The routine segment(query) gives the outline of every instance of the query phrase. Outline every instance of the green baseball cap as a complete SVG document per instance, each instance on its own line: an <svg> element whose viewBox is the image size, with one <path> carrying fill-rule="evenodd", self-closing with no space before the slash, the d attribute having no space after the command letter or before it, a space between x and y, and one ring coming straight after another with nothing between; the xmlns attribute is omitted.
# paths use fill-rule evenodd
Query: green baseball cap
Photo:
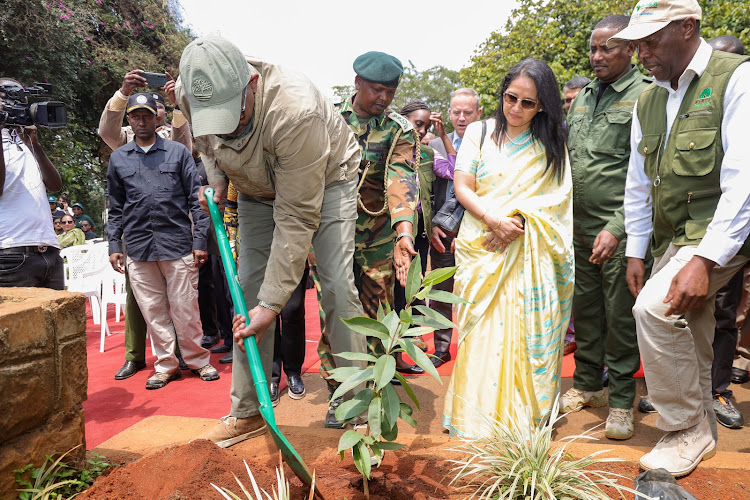
<svg viewBox="0 0 750 500"><path fill-rule="evenodd" d="M181 82L190 106L191 119L194 136L229 134L237 128L240 118L242 94L251 77L250 67L240 49L227 40L216 34L198 38L187 45L182 54L179 65Z"/></svg>
<svg viewBox="0 0 750 500"><path fill-rule="evenodd" d="M51 195L49 196L48 197L48 202L51 203L56 203L58 201L57 197Z"/></svg>
<svg viewBox="0 0 750 500"><path fill-rule="evenodd" d="M400 60L393 56L382 52L371 51L357 57L353 64L353 68L356 74L362 78L371 82L380 84L389 87L397 87L403 72L403 66Z"/></svg>

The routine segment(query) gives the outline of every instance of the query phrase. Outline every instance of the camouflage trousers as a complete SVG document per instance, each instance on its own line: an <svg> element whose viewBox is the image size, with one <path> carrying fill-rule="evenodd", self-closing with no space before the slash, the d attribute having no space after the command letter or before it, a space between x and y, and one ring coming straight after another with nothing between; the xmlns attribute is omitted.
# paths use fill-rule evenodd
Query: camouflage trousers
<svg viewBox="0 0 750 500"><path fill-rule="evenodd" d="M371 219L360 214L357 225L356 241L354 255L354 279L365 314L372 318L376 318L378 307L382 304L388 303L392 306L394 301L393 296L395 277L393 261L394 240L383 234L378 235L361 231L362 226L361 219ZM325 325L325 315L319 306L321 336L318 346L318 354L320 358L320 374L326 381L331 392L335 391L340 383L328 378L331 370L337 367L330 345ZM309 257L310 272L317 291L319 305L321 296L321 287L316 268L315 256L312 251ZM384 353L384 349L380 340L374 337L367 337L368 352L375 355ZM383 243L367 247L360 241L365 234L370 241L375 240ZM391 233L388 223L390 218L386 216L385 228ZM378 221L378 226L383 226L382 221Z"/></svg>

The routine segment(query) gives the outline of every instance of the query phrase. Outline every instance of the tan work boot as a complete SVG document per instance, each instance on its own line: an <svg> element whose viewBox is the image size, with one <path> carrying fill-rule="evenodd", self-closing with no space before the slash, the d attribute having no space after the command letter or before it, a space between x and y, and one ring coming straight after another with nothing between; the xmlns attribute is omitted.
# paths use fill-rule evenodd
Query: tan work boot
<svg viewBox="0 0 750 500"><path fill-rule="evenodd" d="M707 416L705 414L703 419L696 425L687 429L667 433L652 450L640 459L640 464L643 469L648 470L659 468L663 468L677 478L688 474L694 470L701 461L713 457L716 452L715 442L713 438Z"/></svg>
<svg viewBox="0 0 750 500"><path fill-rule="evenodd" d="M610 439L625 440L631 438L634 434L634 422L633 411L632 409L610 408L608 417L605 426L605 436Z"/></svg>
<svg viewBox="0 0 750 500"><path fill-rule="evenodd" d="M267 426L261 415L257 415L245 418L238 418L230 416L222 417L217 425L207 432L194 439L206 439L212 441L218 446L223 448L227 448L242 441L262 435L267 431Z"/></svg>
<svg viewBox="0 0 750 500"><path fill-rule="evenodd" d="M572 388L560 397L560 411L563 413L574 412L578 411L587 406L596 407L604 406L607 402L607 398L603 390L588 392L576 388Z"/></svg>

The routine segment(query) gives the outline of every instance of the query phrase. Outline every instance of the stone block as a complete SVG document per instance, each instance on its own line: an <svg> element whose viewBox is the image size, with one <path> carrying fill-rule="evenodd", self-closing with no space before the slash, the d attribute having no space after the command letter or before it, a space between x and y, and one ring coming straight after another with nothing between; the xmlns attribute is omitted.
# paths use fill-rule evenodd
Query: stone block
<svg viewBox="0 0 750 500"><path fill-rule="evenodd" d="M0 394L2 394L2 404L3 408L0 412L0 436L10 439L37 426L42 425L49 416L56 411L56 373L54 359L50 357L10 366L0 367Z"/></svg>
<svg viewBox="0 0 750 500"><path fill-rule="evenodd" d="M22 359L26 359L40 356L51 355L54 344L54 330L42 306L43 302L35 299L30 299L22 302L6 302L0 303L0 366Z"/></svg>
<svg viewBox="0 0 750 500"><path fill-rule="evenodd" d="M64 341L70 338L83 337L85 340L86 332L86 308L85 310L86 299L84 295L79 293L64 292L64 295L56 298L44 305L46 312L55 330L58 341Z"/></svg>
<svg viewBox="0 0 750 500"><path fill-rule="evenodd" d="M62 409L67 409L78 405L87 399L87 386L88 376L86 342L85 336L59 344L57 359L58 375L57 379L58 387L58 394L57 408Z"/></svg>
<svg viewBox="0 0 750 500"><path fill-rule="evenodd" d="M85 457L85 442L83 410L79 406L78 410L59 415L46 425L38 428L15 439L3 442L0 446L0 498L8 499L17 498L16 486L13 471L21 468L28 464L38 467L44 463L47 454L57 457L78 445L82 445L66 456L63 461L70 465L82 465Z"/></svg>

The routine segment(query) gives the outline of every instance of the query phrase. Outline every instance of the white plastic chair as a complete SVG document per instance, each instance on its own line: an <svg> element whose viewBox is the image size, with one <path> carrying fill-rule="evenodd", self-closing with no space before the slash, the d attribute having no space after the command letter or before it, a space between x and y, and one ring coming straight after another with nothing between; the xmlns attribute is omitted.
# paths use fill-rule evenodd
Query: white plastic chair
<svg viewBox="0 0 750 500"><path fill-rule="evenodd" d="M90 300L94 324L100 324L101 306L101 274L108 265L108 247L106 243L91 245L76 245L61 250L60 254L63 259L65 284L67 291L83 293Z"/></svg>
<svg viewBox="0 0 750 500"><path fill-rule="evenodd" d="M102 289L101 300L101 317L100 352L104 352L105 339L105 335L110 335L107 318L108 304L115 304L115 321L119 323L121 306L125 305L127 296L125 276L108 266L101 274Z"/></svg>

